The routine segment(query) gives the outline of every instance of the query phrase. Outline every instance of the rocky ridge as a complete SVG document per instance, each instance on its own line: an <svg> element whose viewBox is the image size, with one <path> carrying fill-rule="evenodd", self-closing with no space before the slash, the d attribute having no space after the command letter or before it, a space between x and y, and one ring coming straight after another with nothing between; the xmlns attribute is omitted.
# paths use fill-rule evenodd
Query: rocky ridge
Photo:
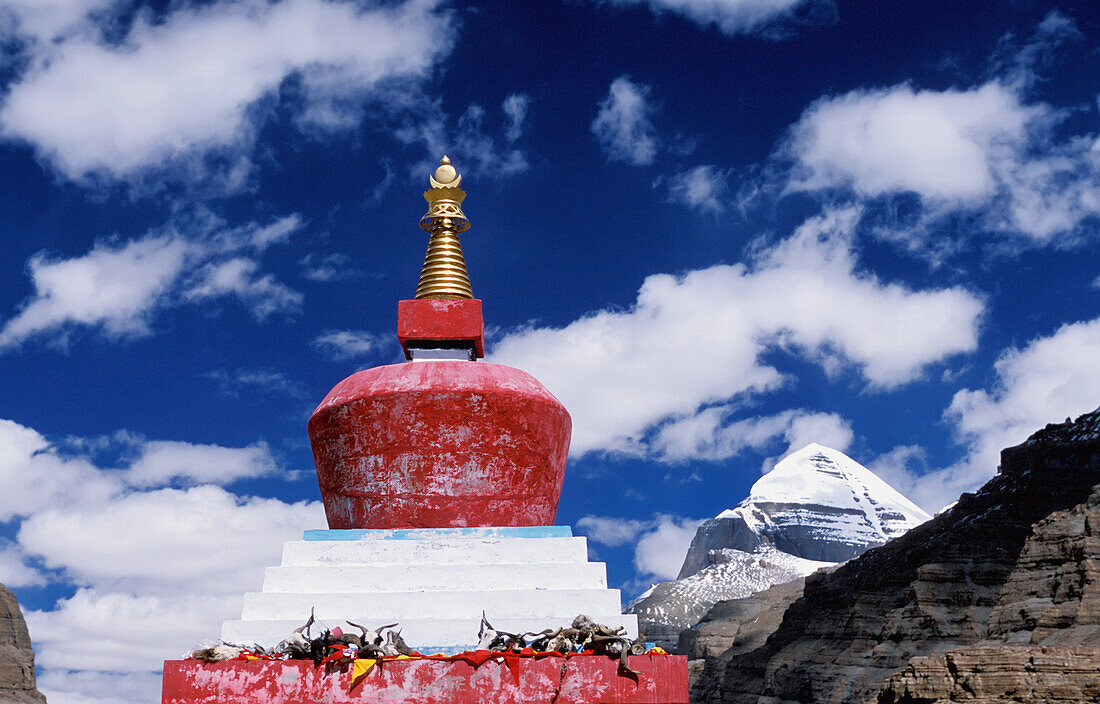
<svg viewBox="0 0 1100 704"><path fill-rule="evenodd" d="M698 623L714 604L724 600L745 597L773 586L797 580L822 567L832 567L832 563L815 562L796 557L767 546L762 546L752 553L728 549L711 551L712 564L685 578L657 584L630 604L625 611L639 615L639 629L647 639L662 647L679 652L677 644L682 631Z"/></svg>
<svg viewBox="0 0 1100 704"><path fill-rule="evenodd" d="M827 573L817 572L806 579L804 593L787 608L777 629L757 648L734 647L698 668L692 687L692 702L773 704L862 702L901 703L1023 701L1099 701L1100 668L1095 656L1100 646L1100 409L1073 422L1047 426L1023 444L1003 451L1000 473L974 494L964 494L952 509L883 546L871 550Z"/></svg>
<svg viewBox="0 0 1100 704"><path fill-rule="evenodd" d="M45 704L46 699L36 688L34 657L28 630L15 596L7 587L0 585L0 702L15 704Z"/></svg>

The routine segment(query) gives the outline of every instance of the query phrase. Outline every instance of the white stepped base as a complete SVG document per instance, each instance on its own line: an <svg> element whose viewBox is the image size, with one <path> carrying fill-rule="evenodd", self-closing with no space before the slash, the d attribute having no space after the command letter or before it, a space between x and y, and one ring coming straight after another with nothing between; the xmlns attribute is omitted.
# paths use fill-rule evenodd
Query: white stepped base
<svg viewBox="0 0 1100 704"><path fill-rule="evenodd" d="M435 591L546 589L606 589L606 569L603 563L467 564L422 564L267 567L263 589L264 593L408 592Z"/></svg>
<svg viewBox="0 0 1100 704"><path fill-rule="evenodd" d="M570 624L582 612L600 624L625 627L630 638L637 637L637 617L621 614L620 591L607 589L604 563L588 563L586 539L572 536L567 527L526 528L429 529L400 531L306 531L306 540L285 543L281 566L267 568L263 592L246 594L241 620L223 623L223 641L272 647L306 621L312 609L321 627L347 627L347 619L371 628L397 621L408 644L423 651L459 651L475 646L483 610L495 627L511 632L534 632Z"/></svg>
<svg viewBox="0 0 1100 704"><path fill-rule="evenodd" d="M315 565L393 564L403 565L424 564L586 563L588 559L586 537L551 537L547 538L459 538L324 541L292 541L284 544L281 565L285 567Z"/></svg>
<svg viewBox="0 0 1100 704"><path fill-rule="evenodd" d="M242 619L284 619L291 616L303 622L313 608L317 618L341 619L346 613L373 620L397 620L414 617L436 619L463 618L479 620L483 609L492 617L509 618L528 618L577 616L579 604L591 612L610 613L621 611L619 591L606 589L576 590L529 590L441 591L305 594L245 593Z"/></svg>

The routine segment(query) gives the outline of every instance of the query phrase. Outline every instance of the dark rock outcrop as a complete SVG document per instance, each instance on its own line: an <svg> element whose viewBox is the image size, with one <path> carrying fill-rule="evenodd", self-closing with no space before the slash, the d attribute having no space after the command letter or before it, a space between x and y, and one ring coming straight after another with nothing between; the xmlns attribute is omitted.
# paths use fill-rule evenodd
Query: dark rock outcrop
<svg viewBox="0 0 1100 704"><path fill-rule="evenodd" d="M914 658L906 668L891 677L878 696L877 704L947 704L951 702L966 702L970 704L988 704L1014 702L1075 703L1100 701L1100 647L1017 646L991 646L948 651L939 655Z"/></svg>
<svg viewBox="0 0 1100 704"><path fill-rule="evenodd" d="M746 597L719 602L711 608L696 625L680 633L675 652L688 655L689 659L714 658L724 654L728 657L751 651L763 645L769 635L777 629L788 606L802 595L805 580L801 578L774 586Z"/></svg>
<svg viewBox="0 0 1100 704"><path fill-rule="evenodd" d="M28 630L15 596L7 587L0 585L0 702L15 704L44 704L47 699L36 689L34 658Z"/></svg>
<svg viewBox="0 0 1100 704"><path fill-rule="evenodd" d="M828 573L816 573L806 579L804 594L787 609L780 624L763 645L748 652L729 651L706 662L693 683L692 701L763 704L872 702L936 702L970 681L963 670L949 671L965 659L975 668L982 662L1040 662L1056 648L1100 649L1100 410L1067 424L1046 427L1022 445L1002 451L1001 472L976 493L963 495L953 509ZM998 690L992 678L970 701L999 701L1012 688L1031 686L1025 681ZM1063 686L1036 675L1035 692ZM1081 674L1073 679L1087 702L1091 700ZM1087 660L1079 660L1092 681L1100 679L1100 671L1088 670ZM1047 695L1024 695L1016 701L1039 702Z"/></svg>

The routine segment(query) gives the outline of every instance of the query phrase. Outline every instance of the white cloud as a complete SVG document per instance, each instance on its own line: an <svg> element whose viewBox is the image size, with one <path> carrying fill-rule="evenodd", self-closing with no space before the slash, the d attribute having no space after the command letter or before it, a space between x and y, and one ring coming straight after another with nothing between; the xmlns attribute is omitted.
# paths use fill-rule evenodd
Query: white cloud
<svg viewBox="0 0 1100 704"><path fill-rule="evenodd" d="M576 457L591 451L644 452L646 434L665 420L693 415L703 406L746 399L784 384L784 373L761 358L765 352L779 348L819 364L830 374L854 368L875 388L891 388L919 377L926 366L975 348L983 301L961 287L916 291L857 270L850 232L860 212L842 209L808 220L789 238L761 252L750 265L716 266L679 275L652 275L645 280L631 309L597 311L562 328L529 328L511 332L493 346L490 359L530 371L563 401L575 420L571 451Z"/></svg>
<svg viewBox="0 0 1100 704"><path fill-rule="evenodd" d="M436 0L409 0L399 5L364 9L352 2L317 0L247 1L179 7L160 20L139 12L126 36L116 44L107 43L93 32L78 33L34 55L31 68L13 84L0 112L0 127L6 137L30 142L41 157L69 179L135 179L170 166L184 166L205 177L204 162L210 156L232 169L246 169L258 132L276 100L288 106L300 128L314 135L358 125L364 101L395 81L417 81L449 50L455 35L450 13L437 11ZM225 181L240 186L240 174Z"/></svg>
<svg viewBox="0 0 1100 704"><path fill-rule="evenodd" d="M339 361L362 357L379 349L383 343L381 336L366 331L350 330L325 330L313 340L313 347L333 361Z"/></svg>
<svg viewBox="0 0 1100 704"><path fill-rule="evenodd" d="M640 575L652 575L663 580L676 579L698 526L704 521L700 520L661 515L657 519L655 527L639 539L635 549L634 566Z"/></svg>
<svg viewBox="0 0 1100 704"><path fill-rule="evenodd" d="M82 25L91 13L102 11L121 4L119 0L0 0L0 28L3 32L28 36L41 41L46 41L73 31Z"/></svg>
<svg viewBox="0 0 1100 704"><path fill-rule="evenodd" d="M792 128L778 154L790 161L789 190L850 190L857 198L875 198L904 193L916 193L922 201L922 225L891 236L920 240L940 217L955 211L979 212L987 229L1023 237L1022 241L1040 244L1059 238L1073 239L1084 222L1100 216L1100 147L1095 134L1060 137L1057 129L1069 113L1043 102L1028 102L1026 92L1034 77L1035 52L1048 51L1076 29L1056 12L1041 24L1037 39L1019 52L1012 67L1002 68L1003 76L969 89L925 90L906 84L822 98L809 106Z"/></svg>
<svg viewBox="0 0 1100 704"><path fill-rule="evenodd" d="M593 542L613 547L633 542L640 532L651 525L645 521L595 516L590 515L583 517L577 521L576 525Z"/></svg>
<svg viewBox="0 0 1100 704"><path fill-rule="evenodd" d="M165 295L186 267L189 247L186 242L174 235L155 235L114 247L99 241L87 255L66 259L49 259L41 253L33 256L28 265L35 288L35 295L15 317L8 320L0 331L0 349L13 346L30 337L67 325L99 326L107 336L114 338L149 334L149 316L154 303Z"/></svg>
<svg viewBox="0 0 1100 704"><path fill-rule="evenodd" d="M144 440L123 432L105 442L136 446L138 458L122 469L97 467L89 458L64 455L81 446L100 447L100 441L70 442L64 451L34 430L9 421L0 421L0 497L10 497L6 506L0 501L0 520L18 519L17 544L0 549L0 576L11 577L13 565L26 569L28 558L52 571L50 578L76 590L49 610L32 610L26 614L44 687L56 701L90 702L137 701L165 658L177 658L201 639L217 638L222 621L239 617L242 593L259 589L265 566L278 563L282 542L299 537L303 529L325 525L320 502L286 503L280 500L238 495L209 484L183 489L144 489L183 476L192 481L230 482L234 477L267 475L275 468L265 445L235 448ZM39 583L42 576L16 570L14 582ZM125 678L106 673L133 673Z"/></svg>
<svg viewBox="0 0 1100 704"><path fill-rule="evenodd" d="M508 119L505 131L505 137L508 142L514 142L522 136L522 127L529 108L530 98L525 94L512 94L506 97L501 107Z"/></svg>
<svg viewBox="0 0 1100 704"><path fill-rule="evenodd" d="M49 569L62 569L73 582L102 590L165 595L180 593L238 595L256 587L261 579L264 565L277 564L282 542L300 535L301 528L326 525L316 502L289 504L273 499L237 496L218 486L203 485L184 490L170 489L131 492L97 506L72 505L61 508L42 510L24 520L18 534L19 545L29 554L40 556Z"/></svg>
<svg viewBox="0 0 1100 704"><path fill-rule="evenodd" d="M669 182L669 196L671 201L678 202L691 207L717 214L724 210L729 196L728 178L730 174L713 165L701 165L672 176Z"/></svg>
<svg viewBox="0 0 1100 704"><path fill-rule="evenodd" d="M233 295L246 305L257 320L262 321L275 312L299 312L303 298L302 294L276 281L272 274L256 275L260 264L253 259L241 257L215 263L209 263L195 273L195 282L182 294L185 301L197 301Z"/></svg>
<svg viewBox="0 0 1100 704"><path fill-rule="evenodd" d="M622 161L637 166L650 164L654 161L659 142L650 117L655 110L649 101L650 87L632 82L628 76L620 76L611 83L608 96L600 104L599 111L591 126L592 130L610 161Z"/></svg>
<svg viewBox="0 0 1100 704"><path fill-rule="evenodd" d="M994 365L997 375L996 383L991 390L962 390L956 393L944 417L954 425L957 436L966 445L967 454L960 462L948 467L916 475L912 463L923 458L911 452L891 458L897 470L893 475L900 484L911 483L911 488L901 487L912 500L926 510L934 511L954 500L964 491L973 491L994 475L999 463L1000 449L1018 444L1048 423L1061 421L1094 410L1100 402L1100 323L1099 319L1064 325L1049 336L1037 338L1023 347L1005 350Z"/></svg>
<svg viewBox="0 0 1100 704"><path fill-rule="evenodd" d="M131 673L111 673L91 671L72 671L55 668L39 672L37 679L37 687L50 704L133 704L137 702L157 702L161 696L162 680L160 673L151 672Z"/></svg>
<svg viewBox="0 0 1100 704"><path fill-rule="evenodd" d="M41 586L47 584L47 579L45 575L33 567L27 564L26 556L17 545L2 541L0 545L0 583L9 588L14 588L30 586Z"/></svg>
<svg viewBox="0 0 1100 704"><path fill-rule="evenodd" d="M187 484L230 484L240 479L258 477L274 473L278 467L266 443L259 443L241 448L230 448L214 445L206 445L175 441L148 441L141 446L141 453L128 467L125 476L127 482L137 487L164 486L175 481Z"/></svg>
<svg viewBox="0 0 1100 704"><path fill-rule="evenodd" d="M16 315L6 321L0 331L0 351L18 346L32 338L47 336L56 344L65 345L73 328L91 328L114 340L149 335L154 314L161 308L178 303L227 296L237 296L260 321L275 311L294 311L300 306L302 295L275 281L272 275L257 275L258 262L255 258L272 244L283 242L303 224L298 215L290 215L265 226L254 223L230 229L214 219L188 225L199 232L186 237L173 225L148 232L144 237L123 243L100 241L86 254L65 258L52 258L42 253L33 256L27 266L36 291ZM176 294L186 278L191 280L189 289L180 295Z"/></svg>
<svg viewBox="0 0 1100 704"><path fill-rule="evenodd" d="M8 420L0 419L0 521L7 521L39 512L56 505L70 505L81 502L89 506L100 506L120 491L122 484L117 476L99 471L90 461L80 457L65 457L37 431Z"/></svg>
<svg viewBox="0 0 1100 704"><path fill-rule="evenodd" d="M621 5L647 4L654 13L659 14L667 12L680 14L692 21L703 26L715 25L723 32L729 34L750 33L761 29L769 24L790 16L799 8L816 4L825 5L819 0L611 0Z"/></svg>
<svg viewBox="0 0 1100 704"><path fill-rule="evenodd" d="M812 442L845 451L853 439L853 432L848 422L836 414L794 409L770 416L753 417L729 422L738 409L734 406L718 406L704 408L691 415L675 419L660 427L650 442L650 451L663 461L703 460L718 461L730 458L749 448L762 449L772 445L777 438L784 440L786 449L779 457L770 460L766 469L790 453Z"/></svg>

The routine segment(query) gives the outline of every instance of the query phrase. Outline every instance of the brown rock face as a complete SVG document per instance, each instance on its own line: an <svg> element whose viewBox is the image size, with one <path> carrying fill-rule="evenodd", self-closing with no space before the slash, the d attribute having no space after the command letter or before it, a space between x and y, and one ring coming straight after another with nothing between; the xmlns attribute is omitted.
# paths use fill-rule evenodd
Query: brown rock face
<svg viewBox="0 0 1100 704"><path fill-rule="evenodd" d="M1076 668L1079 663L1089 673L1086 657L1066 670L1068 681L1058 685L1053 664L1048 675L1036 672L1015 680L1007 675L1012 663L1042 669L1076 648L1094 655L1100 648L1100 416L1099 412L1080 417L1076 423L1049 426L1022 445L1002 451L1001 472L974 495L964 495L951 511L829 572L807 577L804 594L787 609L780 624L763 645L748 652L731 650L707 661L693 684L692 701L764 704L867 702L902 702L929 702L962 694L979 673L1003 671L1001 676L985 677L981 695L972 692L961 698L968 701L996 701L1009 690L1023 692L1015 701L1057 701L1054 695L1026 695L1049 686L1062 691L1093 692ZM910 679L890 680L903 667ZM1093 669L1090 680L1100 679Z"/></svg>
<svg viewBox="0 0 1100 704"><path fill-rule="evenodd" d="M0 702L15 704L45 704L46 699L36 688L34 658L28 630L15 596L7 587L0 585Z"/></svg>
<svg viewBox="0 0 1100 704"><path fill-rule="evenodd" d="M991 704L1005 702L1100 702L1100 649L1093 647L1023 646L991 646L954 650L934 656L915 657L907 667L890 678L878 697L878 704L946 704L950 702L967 702L971 704Z"/></svg>

